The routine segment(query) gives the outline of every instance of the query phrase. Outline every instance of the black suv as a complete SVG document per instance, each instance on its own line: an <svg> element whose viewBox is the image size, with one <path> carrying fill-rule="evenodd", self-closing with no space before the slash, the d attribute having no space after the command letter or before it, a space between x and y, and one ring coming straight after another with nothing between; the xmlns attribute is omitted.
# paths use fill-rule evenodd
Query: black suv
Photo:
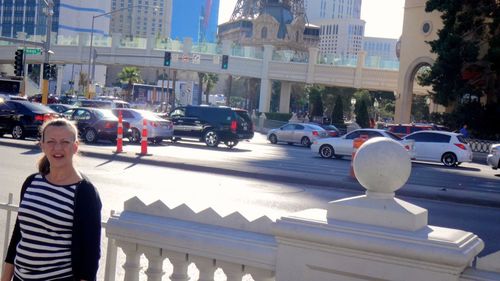
<svg viewBox="0 0 500 281"><path fill-rule="evenodd" d="M186 106L175 108L169 115L169 119L173 122L174 128L174 136L173 140L178 140L182 138L193 138L205 142L208 147L217 147L221 141L227 146L231 148L236 145L239 141L253 138L254 133L251 119L245 110L226 107L206 106Z"/></svg>

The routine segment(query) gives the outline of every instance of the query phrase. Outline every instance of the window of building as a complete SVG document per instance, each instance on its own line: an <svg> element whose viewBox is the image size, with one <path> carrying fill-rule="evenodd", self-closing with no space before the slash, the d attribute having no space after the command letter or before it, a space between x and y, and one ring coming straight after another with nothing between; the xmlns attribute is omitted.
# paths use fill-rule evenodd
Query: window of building
<svg viewBox="0 0 500 281"><path fill-rule="evenodd" d="M268 32L267 27L263 27L261 30L261 39L267 39Z"/></svg>

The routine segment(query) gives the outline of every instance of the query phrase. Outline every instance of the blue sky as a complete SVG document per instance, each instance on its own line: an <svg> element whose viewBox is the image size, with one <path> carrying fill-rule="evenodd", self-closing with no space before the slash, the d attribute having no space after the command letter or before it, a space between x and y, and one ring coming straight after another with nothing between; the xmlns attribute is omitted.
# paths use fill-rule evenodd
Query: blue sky
<svg viewBox="0 0 500 281"><path fill-rule="evenodd" d="M404 0L362 0L362 5L361 18L366 21L365 32L365 36L373 37L394 38L399 38L402 31L404 7ZM219 17L219 23L228 21L235 6L237 0L220 0Z"/></svg>

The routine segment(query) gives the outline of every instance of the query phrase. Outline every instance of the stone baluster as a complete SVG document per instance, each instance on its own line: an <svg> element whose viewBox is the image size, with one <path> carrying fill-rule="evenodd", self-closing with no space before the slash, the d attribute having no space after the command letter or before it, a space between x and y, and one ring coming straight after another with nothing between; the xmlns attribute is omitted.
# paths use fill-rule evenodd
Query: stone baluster
<svg viewBox="0 0 500 281"><path fill-rule="evenodd" d="M195 256L190 255L190 261L194 262L199 270L199 272L200 272L198 281L214 281L214 274L217 268L216 266L216 262L214 259L205 257Z"/></svg>
<svg viewBox="0 0 500 281"><path fill-rule="evenodd" d="M243 265L234 263L221 261L217 261L216 263L217 267L223 268L222 269L227 277L227 281L241 281L245 273L244 272L244 267Z"/></svg>
<svg viewBox="0 0 500 281"><path fill-rule="evenodd" d="M125 271L125 275L124 280L127 281L135 281L139 280L139 272L141 268L140 265L140 258L141 254L138 249L138 245L135 243L126 242L122 241L117 241L117 246L122 249L126 256L126 261L123 267Z"/></svg>
<svg viewBox="0 0 500 281"><path fill-rule="evenodd" d="M170 280L173 281L188 281L189 279L187 272L189 264L188 254L163 249L163 252L165 255L169 260L173 266L173 272L170 276Z"/></svg>
<svg viewBox="0 0 500 281"><path fill-rule="evenodd" d="M256 281L274 281L275 279L275 273L274 271L265 269L247 266L245 268L245 272L251 274L252 278Z"/></svg>
<svg viewBox="0 0 500 281"><path fill-rule="evenodd" d="M145 272L148 278L147 281L161 281L162 277L165 273L163 270L163 263L166 257L162 252L163 252L161 248L156 248L141 246L140 249L145 255L148 260L148 267Z"/></svg>

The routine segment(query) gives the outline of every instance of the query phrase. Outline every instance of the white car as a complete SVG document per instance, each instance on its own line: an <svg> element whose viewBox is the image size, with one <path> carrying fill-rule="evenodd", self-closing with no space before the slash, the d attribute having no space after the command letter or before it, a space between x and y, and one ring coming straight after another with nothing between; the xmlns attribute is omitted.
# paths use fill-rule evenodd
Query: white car
<svg viewBox="0 0 500 281"><path fill-rule="evenodd" d="M147 119L147 128L148 140L150 140L157 143L161 143L164 139L172 139L174 132L174 130L172 122L159 117L154 113L149 111L133 109L124 108L122 109L111 109L112 113L118 118L119 111L122 111L123 120L130 124L131 133L129 139L132 143L139 143L141 140L141 134L143 126L143 119Z"/></svg>
<svg viewBox="0 0 500 281"><path fill-rule="evenodd" d="M490 152L488 156L487 157L487 162L492 168L496 170L500 165L500 144L492 144L490 148Z"/></svg>
<svg viewBox="0 0 500 281"><path fill-rule="evenodd" d="M279 128L270 130L267 135L267 139L273 144L275 144L278 142L286 142L289 144L300 144L304 146L309 147L311 143L318 139L328 137L328 132L324 129L319 126L314 124L302 123L288 123Z"/></svg>
<svg viewBox="0 0 500 281"><path fill-rule="evenodd" d="M341 137L320 139L313 142L311 146L311 150L314 154L319 153L320 156L324 158L330 158L334 157L339 159L345 156L352 156L354 139L365 136L366 138L381 137L389 138L395 140L403 145L410 155L413 160L414 154L413 141L406 141L392 133L381 129L357 129Z"/></svg>
<svg viewBox="0 0 500 281"><path fill-rule="evenodd" d="M442 131L433 131L427 130L425 131L420 131L407 135L404 139L415 141L415 160L421 161L440 162L448 167L457 166L464 162L472 162L473 153L469 145L461 134Z"/></svg>

